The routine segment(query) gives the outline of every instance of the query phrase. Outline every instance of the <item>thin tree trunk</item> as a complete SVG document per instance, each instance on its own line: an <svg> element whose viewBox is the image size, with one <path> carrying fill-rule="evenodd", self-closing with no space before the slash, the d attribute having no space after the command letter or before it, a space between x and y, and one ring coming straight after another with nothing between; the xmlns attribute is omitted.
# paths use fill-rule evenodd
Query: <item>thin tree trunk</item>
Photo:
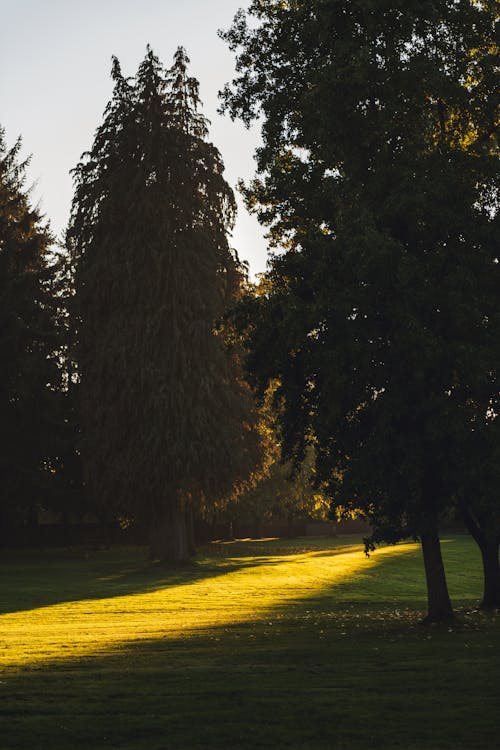
<svg viewBox="0 0 500 750"><path fill-rule="evenodd" d="M500 541L497 535L489 537L473 516L468 507L464 505L462 508L462 514L469 533L479 546L481 554L483 567L483 598L480 606L486 609L500 607L500 574L499 547Z"/></svg>
<svg viewBox="0 0 500 750"><path fill-rule="evenodd" d="M426 577L428 600L428 612L423 621L424 624L435 622L445 622L454 619L454 614L449 595L441 550L437 520L434 516L427 520L421 535L421 540Z"/></svg>
<svg viewBox="0 0 500 750"><path fill-rule="evenodd" d="M188 548L188 552L190 556L194 555L196 551L195 526L194 525L194 513L192 507L189 507L186 511L186 521Z"/></svg>
<svg viewBox="0 0 500 750"><path fill-rule="evenodd" d="M187 561L189 557L188 531L186 521L186 514L178 501L174 499L172 503L155 507L150 532L150 551L151 557L165 563L177 564Z"/></svg>
<svg viewBox="0 0 500 750"><path fill-rule="evenodd" d="M262 520L260 515L255 517L254 516L253 526L253 530L252 534L253 538L258 539L262 538Z"/></svg>
<svg viewBox="0 0 500 750"><path fill-rule="evenodd" d="M483 565L484 581L483 598L481 605L484 609L500 607L500 574L499 551L499 545L497 540L485 540L480 546Z"/></svg>

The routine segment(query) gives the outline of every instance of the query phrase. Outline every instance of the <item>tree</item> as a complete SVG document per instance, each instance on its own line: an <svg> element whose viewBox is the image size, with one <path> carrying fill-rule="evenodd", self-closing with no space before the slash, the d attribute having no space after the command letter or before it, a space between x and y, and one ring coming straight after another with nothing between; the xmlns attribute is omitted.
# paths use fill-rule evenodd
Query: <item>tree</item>
<svg viewBox="0 0 500 750"><path fill-rule="evenodd" d="M75 268L75 314L77 318L77 357L81 383L82 452L86 486L98 505L110 513L132 514L150 524L151 554L167 562L186 560L193 547L190 518L193 509L231 492L235 482L243 482L256 465L260 449L249 390L238 376L238 357L224 345L225 333L217 329L217 322L238 294L243 274L236 255L227 243L235 212L234 195L223 177L223 165L217 149L206 141L207 121L199 112L198 83L187 74L188 59L182 47L177 50L173 66L166 72L150 49L133 79L125 79L116 58L113 63L114 92L90 152L84 155L74 172L76 190L67 237Z"/></svg>
<svg viewBox="0 0 500 750"><path fill-rule="evenodd" d="M239 505L231 509L232 519L242 519L253 522L254 536L261 536L261 528L263 520L287 521L287 534L294 536L294 523L297 519L302 520L306 518L317 520L327 520L329 507L327 499L320 495L314 486L313 450L309 450L304 461L298 469L290 462L283 463L279 460L275 460L264 477L242 497Z"/></svg>
<svg viewBox="0 0 500 750"><path fill-rule="evenodd" d="M62 343L61 305L57 298L57 264L51 256L53 236L37 209L30 205L29 192L24 189L26 161L19 161L20 140L9 150L6 145L4 131L0 128L0 346L2 354L0 361L0 440L2 447L0 458L0 525L6 540L13 528L37 523L39 506L47 501L52 491L53 468L60 450L65 415L60 393L61 375L58 363L58 350Z"/></svg>
<svg viewBox="0 0 500 750"><path fill-rule="evenodd" d="M471 433L462 453L462 461L459 468L462 480L457 495L458 507L469 532L480 548L484 574L484 587L481 605L485 608L500 608L500 570L499 557L500 535L500 504L497 500L500 477L500 438L499 431L500 425L498 419L480 422Z"/></svg>
<svg viewBox="0 0 500 750"><path fill-rule="evenodd" d="M498 160L495 39L498 16L495 3L443 0L432 2L298 1L251 3L249 13L257 22L250 25L241 11L224 37L237 54L237 77L223 94L225 108L248 123L263 114L263 145L258 154L258 177L245 191L248 204L270 228L270 240L283 251L270 260L267 294L247 301L241 315L251 353L247 364L255 382L262 390L272 377L281 383L276 395L283 403L284 453L300 461L308 441L316 445L316 472L338 506L362 508L375 529L368 546L411 536L422 540L428 595L428 620L444 620L453 616L439 544L439 519L459 493L459 462L475 424L496 420L500 324L497 303L500 275L497 254Z"/></svg>

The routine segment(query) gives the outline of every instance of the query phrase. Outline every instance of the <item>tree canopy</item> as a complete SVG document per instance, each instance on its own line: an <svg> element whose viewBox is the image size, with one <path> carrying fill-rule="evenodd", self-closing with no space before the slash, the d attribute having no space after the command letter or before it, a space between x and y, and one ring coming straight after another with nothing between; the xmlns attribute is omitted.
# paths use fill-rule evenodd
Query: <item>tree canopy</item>
<svg viewBox="0 0 500 750"><path fill-rule="evenodd" d="M264 294L248 301L239 315L250 351L248 366L255 383L264 389L271 378L280 382L275 396L283 402L284 453L301 461L307 442L316 446L316 474L338 506L363 508L375 528L370 544L413 536L422 538L428 585L431 620L452 616L438 542L438 517L456 502L460 464L471 435L496 419L499 390L499 330L498 195L497 4L446 0L431 2L297 1L252 3L247 14L240 12L224 37L237 55L237 77L223 92L224 108L247 123L263 115L263 145L258 154L258 177L245 190L247 203L270 228L270 236L278 251L270 263Z"/></svg>

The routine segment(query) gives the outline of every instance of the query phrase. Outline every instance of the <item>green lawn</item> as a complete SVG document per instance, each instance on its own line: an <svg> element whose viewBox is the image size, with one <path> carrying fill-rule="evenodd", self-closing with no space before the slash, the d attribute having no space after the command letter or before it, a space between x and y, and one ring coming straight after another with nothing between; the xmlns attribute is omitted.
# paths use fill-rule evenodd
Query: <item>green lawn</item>
<svg viewBox="0 0 500 750"><path fill-rule="evenodd" d="M458 626L425 628L417 624L426 607L420 548L412 544L380 549L367 560L357 537L333 539L270 540L211 544L187 567L169 572L147 561L145 550L136 548L96 552L59 551L1 554L0 707L0 750L102 750L231 750L265 748L289 748L307 750L359 750L369 748L417 750L460 749L496 750L500 744L499 618L476 611L481 592L481 570L475 546L467 537L449 538L443 544L451 594L461 618Z"/></svg>

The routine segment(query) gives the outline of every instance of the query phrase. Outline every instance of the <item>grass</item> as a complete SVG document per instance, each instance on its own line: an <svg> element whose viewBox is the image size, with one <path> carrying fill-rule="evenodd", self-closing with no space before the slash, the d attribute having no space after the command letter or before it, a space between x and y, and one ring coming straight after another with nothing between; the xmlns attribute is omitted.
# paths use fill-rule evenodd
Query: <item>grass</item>
<svg viewBox="0 0 500 750"><path fill-rule="evenodd" d="M0 648L0 750L196 750L251 750L259 748L291 748L295 750L353 750L369 748L428 750L498 747L500 690L498 678L500 635L497 614L484 615L476 609L481 590L481 568L475 546L468 538L456 536L443 542L451 595L461 617L458 626L423 628L416 623L425 610L425 590L419 546L410 544L381 549L367 559L357 538L247 541L211 544L187 567L169 571L147 561L144 549L133 548L89 553L60 551L3 554L0 559L2 582Z"/></svg>

